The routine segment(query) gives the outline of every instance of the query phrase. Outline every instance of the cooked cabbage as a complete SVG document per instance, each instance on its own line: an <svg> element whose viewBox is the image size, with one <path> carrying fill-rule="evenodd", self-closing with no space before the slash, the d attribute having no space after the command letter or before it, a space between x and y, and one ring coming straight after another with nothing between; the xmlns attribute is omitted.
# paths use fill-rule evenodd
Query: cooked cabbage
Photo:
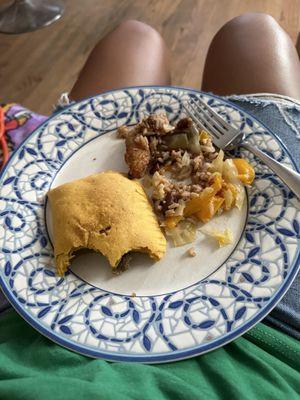
<svg viewBox="0 0 300 400"><path fill-rule="evenodd" d="M237 189L237 193L235 202L235 206L240 210L241 210L245 199L245 188L240 184L236 185L235 185Z"/></svg>
<svg viewBox="0 0 300 400"><path fill-rule="evenodd" d="M186 244L191 243L195 240L196 236L196 226L191 221L185 220L184 221L180 221L176 227L170 230L166 228L166 234L172 241L172 242L176 248L177 247L182 246Z"/></svg>
<svg viewBox="0 0 300 400"><path fill-rule="evenodd" d="M201 148L199 138L199 132L197 128L196 128L194 124L192 124L190 128L188 133L189 149L192 153L196 154L200 154L201 152Z"/></svg>
<svg viewBox="0 0 300 400"><path fill-rule="evenodd" d="M236 193L235 206L240 210L242 207L244 202L245 196L245 190L238 177L238 172L236 167L232 159L226 159L223 164L223 177L225 181L234 185L236 189Z"/></svg>
<svg viewBox="0 0 300 400"><path fill-rule="evenodd" d="M199 138L199 132L193 123L189 128L188 131L167 136L164 139L165 144L171 149L179 149L188 150L192 153L196 154L200 154L201 152L201 148Z"/></svg>
<svg viewBox="0 0 300 400"><path fill-rule="evenodd" d="M226 159L223 163L223 169L222 173L223 177L227 182L232 183L234 184L239 183L238 176L238 172L236 167L234 164L232 159Z"/></svg>
<svg viewBox="0 0 300 400"><path fill-rule="evenodd" d="M202 229L202 232L207 235L211 237L212 237L218 241L219 247L223 247L227 245L232 244L233 240L233 235L231 230L227 228L223 231L215 228L208 229Z"/></svg>
<svg viewBox="0 0 300 400"><path fill-rule="evenodd" d="M235 199L231 190L229 189L225 189L223 193L224 203L224 209L226 210L230 210L232 207L234 203Z"/></svg>
<svg viewBox="0 0 300 400"><path fill-rule="evenodd" d="M164 141L169 148L172 149L189 149L189 141L186 133L178 133L180 134L175 134L168 136L167 135L164 139Z"/></svg>
<svg viewBox="0 0 300 400"><path fill-rule="evenodd" d="M222 149L220 149L220 150L217 157L214 159L209 167L209 171L212 172L219 172L221 175L223 171L223 167L224 153Z"/></svg>

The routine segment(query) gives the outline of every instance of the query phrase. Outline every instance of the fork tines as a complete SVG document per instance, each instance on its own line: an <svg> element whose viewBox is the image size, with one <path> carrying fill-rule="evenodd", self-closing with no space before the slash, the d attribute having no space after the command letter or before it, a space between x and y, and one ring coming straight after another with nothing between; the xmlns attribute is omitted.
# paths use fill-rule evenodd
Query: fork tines
<svg viewBox="0 0 300 400"><path fill-rule="evenodd" d="M230 128L231 128L229 124L222 118L209 106L199 97L198 97L196 101L194 99L190 99L186 106L183 106L188 114L200 128L204 129L208 129L212 135L216 137L216 139L220 139L223 135L227 133Z"/></svg>

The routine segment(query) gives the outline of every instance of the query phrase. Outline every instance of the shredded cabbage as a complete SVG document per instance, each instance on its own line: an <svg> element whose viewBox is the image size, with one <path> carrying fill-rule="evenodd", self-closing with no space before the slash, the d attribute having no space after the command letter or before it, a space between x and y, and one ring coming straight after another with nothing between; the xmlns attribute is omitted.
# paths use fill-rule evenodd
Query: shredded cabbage
<svg viewBox="0 0 300 400"><path fill-rule="evenodd" d="M223 164L223 177L227 182L232 183L235 187L237 191L235 202L235 205L240 211L242 207L244 202L245 196L245 190L238 177L238 172L236 167L232 159L226 159Z"/></svg>
<svg viewBox="0 0 300 400"><path fill-rule="evenodd" d="M201 152L201 148L199 140L199 132L197 128L196 129L195 124L192 124L188 133L189 149L192 153L196 154L200 154Z"/></svg>
<svg viewBox="0 0 300 400"><path fill-rule="evenodd" d="M223 171L222 173L223 177L227 182L232 183L234 184L239 183L238 174L237 168L236 167L232 159L226 159L223 163Z"/></svg>
<svg viewBox="0 0 300 400"><path fill-rule="evenodd" d="M227 245L232 244L233 240L233 235L231 230L227 228L223 231L222 231L218 229L215 228L211 229L202 229L202 232L207 235L211 237L212 237L218 241L220 247L226 246Z"/></svg>
<svg viewBox="0 0 300 400"><path fill-rule="evenodd" d="M212 172L219 172L222 176L223 168L224 153L222 149L220 149L220 150L217 157L214 159L209 167L209 170Z"/></svg>
<svg viewBox="0 0 300 400"><path fill-rule="evenodd" d="M228 189L224 191L223 196L225 204L224 205L224 209L226 210L230 210L235 200L233 196L232 191L229 189Z"/></svg>
<svg viewBox="0 0 300 400"><path fill-rule="evenodd" d="M186 244L191 243L195 240L196 236L196 225L191 222L187 220L183 220L185 221L180 221L176 227L170 230L166 229L166 233L167 235L172 241L175 247L177 247L182 246Z"/></svg>
<svg viewBox="0 0 300 400"><path fill-rule="evenodd" d="M178 134L175 134L168 136L165 137L164 140L168 147L172 149L188 149L189 147L189 143L187 135L188 134L182 133Z"/></svg>
<svg viewBox="0 0 300 400"><path fill-rule="evenodd" d="M239 184L235 185L237 189L237 193L235 202L235 206L240 210L241 210L244 202L245 196L245 189L242 184Z"/></svg>

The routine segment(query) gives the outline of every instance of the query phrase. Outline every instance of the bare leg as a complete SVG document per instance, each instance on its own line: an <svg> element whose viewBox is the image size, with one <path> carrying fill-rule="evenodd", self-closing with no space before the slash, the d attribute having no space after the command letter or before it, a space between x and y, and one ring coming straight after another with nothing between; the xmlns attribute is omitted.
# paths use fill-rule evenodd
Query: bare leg
<svg viewBox="0 0 300 400"><path fill-rule="evenodd" d="M223 95L267 92L286 95L300 100L300 66L299 59L296 49L288 35L270 15L250 13L235 18L223 26L213 39L208 52L204 71L202 87L203 91L210 91L216 94Z"/></svg>
<svg viewBox="0 0 300 400"><path fill-rule="evenodd" d="M92 51L77 80L70 94L71 99L76 100L108 90L121 87L140 85L166 85L170 84L170 77L167 51L164 42L159 33L149 26L143 23L134 20L130 20L122 23L100 41Z"/></svg>

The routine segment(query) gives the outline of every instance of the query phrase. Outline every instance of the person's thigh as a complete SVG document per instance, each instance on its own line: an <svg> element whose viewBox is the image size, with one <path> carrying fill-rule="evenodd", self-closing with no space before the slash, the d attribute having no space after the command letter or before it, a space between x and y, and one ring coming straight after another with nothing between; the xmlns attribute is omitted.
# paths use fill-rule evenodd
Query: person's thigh
<svg viewBox="0 0 300 400"><path fill-rule="evenodd" d="M289 96L300 99L300 67L299 58L295 47L290 37L270 15L262 14L248 13L235 18L224 25L212 40L207 56L203 76L202 89L221 95L256 93L275 93Z"/></svg>
<svg viewBox="0 0 300 400"><path fill-rule="evenodd" d="M170 84L170 78L167 49L162 38L158 32L146 24L134 20L130 20L122 23L114 30L104 37L95 47L88 58L70 94L70 99L76 100L108 90L123 87L139 85L166 85Z"/></svg>

